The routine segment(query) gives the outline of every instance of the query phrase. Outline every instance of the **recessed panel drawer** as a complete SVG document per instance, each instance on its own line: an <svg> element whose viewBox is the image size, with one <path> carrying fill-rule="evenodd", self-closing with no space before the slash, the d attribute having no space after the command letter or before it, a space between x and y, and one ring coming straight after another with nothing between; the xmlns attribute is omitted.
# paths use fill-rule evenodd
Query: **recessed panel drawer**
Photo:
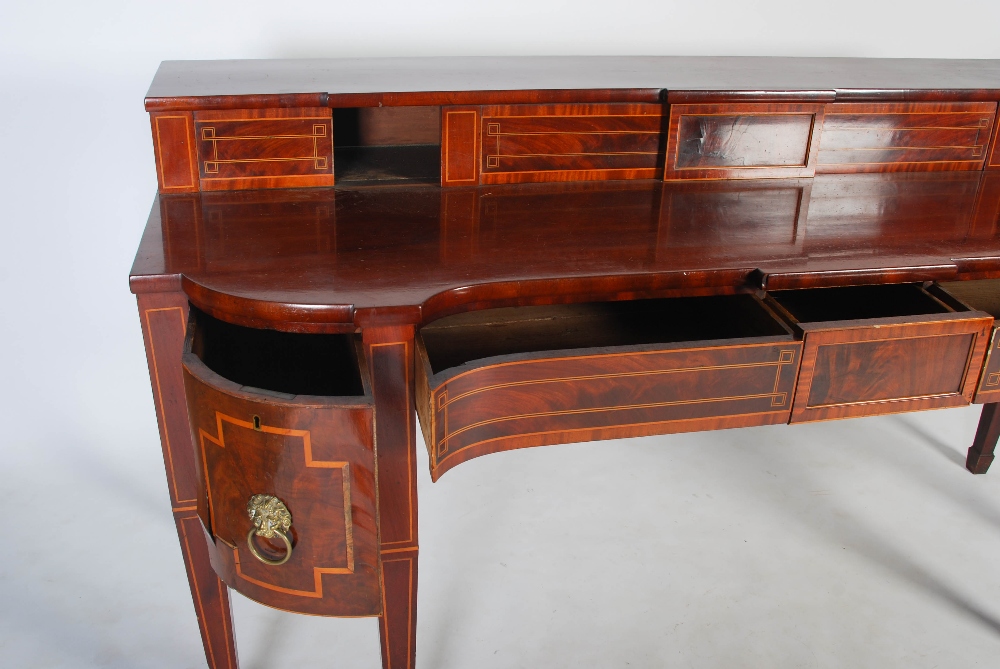
<svg viewBox="0 0 1000 669"><path fill-rule="evenodd" d="M816 137L823 118L823 104L756 103L752 104L671 104L664 180L798 177L810 177L815 173Z"/></svg>
<svg viewBox="0 0 1000 669"><path fill-rule="evenodd" d="M957 299L969 308L985 312L1000 320L1000 279L943 282L938 285L950 296ZM1000 402L1000 353L997 349L1000 344L1000 337L996 336L999 327L995 320L974 399L975 403L993 403Z"/></svg>
<svg viewBox="0 0 1000 669"><path fill-rule="evenodd" d="M964 405L971 402L992 322L990 315L974 311L961 311L932 295L919 284L903 284L774 291L768 297L801 331L805 342L790 422L831 419Z"/></svg>
<svg viewBox="0 0 1000 669"><path fill-rule="evenodd" d="M376 615L381 611L378 568L373 437L373 404L360 347L352 336L291 334L234 326L197 312L192 315L183 361L187 400L199 469L199 514L210 536L210 552L215 569L226 584L248 597L277 608L311 614L353 616Z"/></svg>
<svg viewBox="0 0 1000 669"><path fill-rule="evenodd" d="M422 328L417 341L417 405L435 477L471 457L525 446L787 422L801 345L786 327L755 296L740 295L494 309L445 318Z"/></svg>

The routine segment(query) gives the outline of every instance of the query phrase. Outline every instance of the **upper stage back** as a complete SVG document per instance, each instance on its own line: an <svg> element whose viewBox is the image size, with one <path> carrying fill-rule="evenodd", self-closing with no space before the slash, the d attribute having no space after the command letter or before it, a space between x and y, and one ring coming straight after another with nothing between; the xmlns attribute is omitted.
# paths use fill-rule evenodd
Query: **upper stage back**
<svg viewBox="0 0 1000 669"><path fill-rule="evenodd" d="M760 92L797 94L823 90L839 100L928 99L996 100L1000 91L1000 60L880 59L832 58L618 56L614 57L488 57L163 61L146 95L147 110L208 108L224 104L226 96L283 96L312 93L318 106L437 104L487 104L497 102L561 102L560 91L575 91L574 101L613 101L654 102L660 100L664 91ZM580 91L590 91L589 100L580 99Z"/></svg>

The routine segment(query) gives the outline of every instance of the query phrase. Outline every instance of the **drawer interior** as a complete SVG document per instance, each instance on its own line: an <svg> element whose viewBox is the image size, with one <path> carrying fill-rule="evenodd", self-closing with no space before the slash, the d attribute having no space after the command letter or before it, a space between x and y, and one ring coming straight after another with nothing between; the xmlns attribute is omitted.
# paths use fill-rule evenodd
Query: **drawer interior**
<svg viewBox="0 0 1000 669"><path fill-rule="evenodd" d="M953 312L950 307L930 294L919 284L886 284L843 287L804 289L773 291L768 294L799 323L808 323L939 314Z"/></svg>
<svg viewBox="0 0 1000 669"><path fill-rule="evenodd" d="M948 293L974 309L988 313L996 318L1000 318L1000 279L981 280L950 282L943 282L938 284Z"/></svg>
<svg viewBox="0 0 1000 669"><path fill-rule="evenodd" d="M775 336L791 336L789 331L752 294L658 299L488 309L450 316L433 322L420 330L433 373L486 357L520 353L600 347L610 347Z"/></svg>
<svg viewBox="0 0 1000 669"><path fill-rule="evenodd" d="M191 350L210 370L235 383L263 390L294 395L343 396L361 396L366 395L362 381L358 355L353 335L339 334L301 334L245 327L228 323L192 309L196 323Z"/></svg>

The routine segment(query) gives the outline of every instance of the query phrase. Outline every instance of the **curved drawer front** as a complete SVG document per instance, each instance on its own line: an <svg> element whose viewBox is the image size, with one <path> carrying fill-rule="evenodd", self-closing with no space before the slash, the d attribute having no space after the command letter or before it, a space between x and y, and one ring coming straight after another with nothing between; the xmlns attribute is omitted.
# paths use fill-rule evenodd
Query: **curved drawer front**
<svg viewBox="0 0 1000 669"><path fill-rule="evenodd" d="M418 386L424 384L422 415L435 477L461 462L483 454L527 446L787 422L802 343L789 341L716 345L661 346L653 350L588 351L507 356L429 377L429 365L418 370ZM421 362L426 362L426 350L420 345Z"/></svg>
<svg viewBox="0 0 1000 669"><path fill-rule="evenodd" d="M273 607L310 614L354 616L375 615L381 612L378 569L373 440L373 408L366 398L338 398L272 395L248 391L212 372L192 353L184 356L186 393L202 483L198 512L214 540L213 564L222 579L235 590ZM266 559L280 560L287 550L280 538L247 537L253 528L247 505L254 495L272 495L285 505L292 518L287 535L293 548L290 558L282 565L266 565L252 553L247 541L253 541L258 553Z"/></svg>

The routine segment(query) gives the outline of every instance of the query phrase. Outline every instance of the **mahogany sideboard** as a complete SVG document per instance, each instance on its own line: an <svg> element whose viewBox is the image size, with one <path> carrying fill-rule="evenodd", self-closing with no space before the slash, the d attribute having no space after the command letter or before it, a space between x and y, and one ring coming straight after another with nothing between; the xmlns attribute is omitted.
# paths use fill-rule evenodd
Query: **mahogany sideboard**
<svg viewBox="0 0 1000 669"><path fill-rule="evenodd" d="M159 187L129 280L138 302L173 512L210 668L237 669L228 587L274 608L330 616L378 616L385 669L414 668L418 547L415 448L418 415L434 479L474 456L531 446L677 432L853 417L982 403L984 412L966 464L972 473L986 473L1000 432L1000 361L994 319L1000 316L1000 149L997 144L1000 61L740 58L605 57L163 62L147 95Z"/></svg>

